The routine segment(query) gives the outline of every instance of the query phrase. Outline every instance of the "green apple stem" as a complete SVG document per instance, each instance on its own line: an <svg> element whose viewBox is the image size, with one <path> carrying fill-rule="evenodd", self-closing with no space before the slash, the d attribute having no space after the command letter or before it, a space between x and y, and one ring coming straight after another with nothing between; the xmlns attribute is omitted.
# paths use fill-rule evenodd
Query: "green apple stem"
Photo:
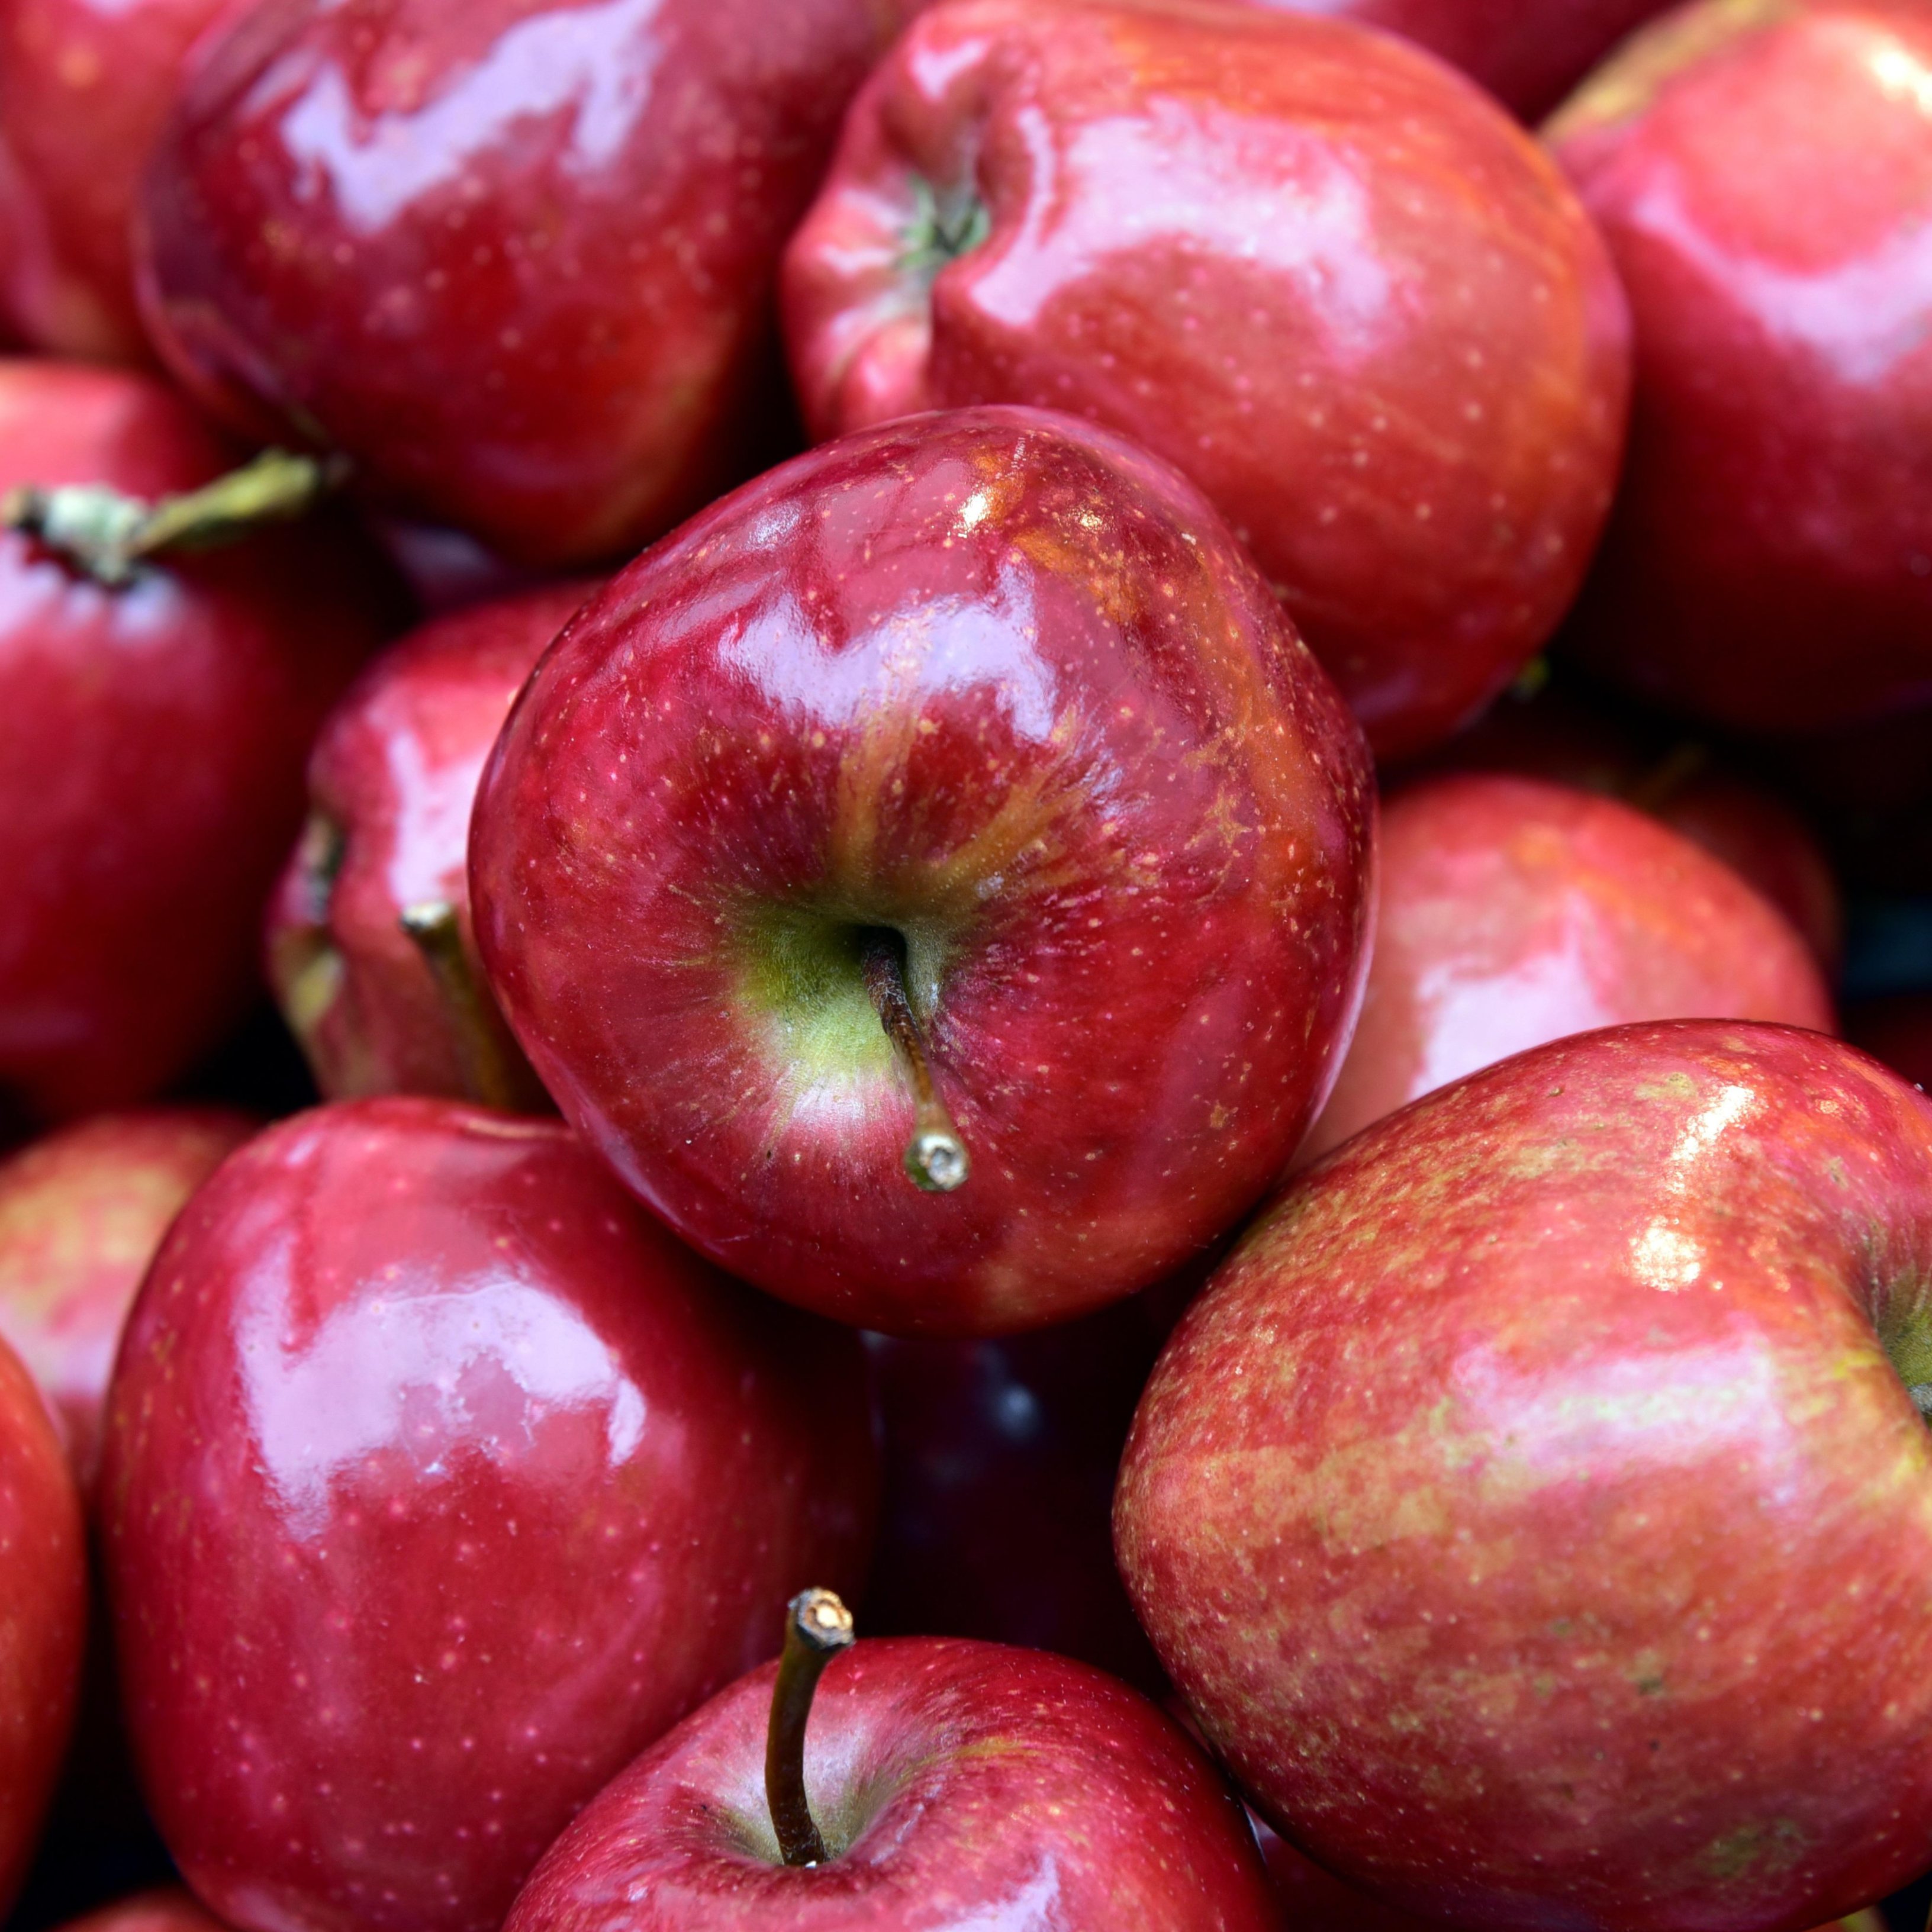
<svg viewBox="0 0 1932 1932"><path fill-rule="evenodd" d="M970 1170L967 1150L934 1084L922 1034L906 991L901 950L894 935L874 932L867 936L863 950L863 968L867 991L912 1087L916 1108L914 1132L904 1154L904 1163L909 1177L925 1192L951 1192L964 1183Z"/></svg>
<svg viewBox="0 0 1932 1932"><path fill-rule="evenodd" d="M466 1086L471 1098L483 1106L511 1112L526 1110L533 1102L526 1080L504 1040L494 1005L478 980L465 947L457 910L449 901L431 899L405 908L399 920L404 932L417 946L436 982L456 1044Z"/></svg>
<svg viewBox="0 0 1932 1932"><path fill-rule="evenodd" d="M838 1597L830 1590L811 1588L796 1596L788 1606L784 1642L769 1718L765 1776L767 1804L780 1851L787 1866L813 1866L826 1860L826 1849L808 1808L804 1784L803 1756L806 1725L819 1679L833 1654L854 1642L853 1616Z"/></svg>
<svg viewBox="0 0 1932 1932"><path fill-rule="evenodd" d="M134 580L140 562L160 556L232 543L265 524L292 520L303 514L344 478L346 466L339 458L321 458L272 448L199 489L148 502L99 484L22 485L0 495L0 525L31 536L106 588L122 588Z"/></svg>

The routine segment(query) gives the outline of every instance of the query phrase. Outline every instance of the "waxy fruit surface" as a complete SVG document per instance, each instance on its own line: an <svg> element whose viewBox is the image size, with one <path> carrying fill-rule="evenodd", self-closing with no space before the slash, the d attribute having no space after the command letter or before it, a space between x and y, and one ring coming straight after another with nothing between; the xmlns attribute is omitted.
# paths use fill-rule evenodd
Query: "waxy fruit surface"
<svg viewBox="0 0 1932 1932"><path fill-rule="evenodd" d="M1173 471L1112 436L1040 411L991 410L922 417L835 442L737 491L628 568L580 614L525 689L485 776L472 824L471 884L478 944L504 1012L561 1109L672 1228L725 1267L788 1300L886 1332L998 1334L1064 1320L1156 1281L1215 1241L1274 1178L1325 1094L1357 1006L1368 914L1374 806L1366 747L1331 686L1206 502ZM915 1188L902 1165L916 1118L910 1086L866 987L862 949L874 941L897 952L938 1090L970 1155L970 1178L946 1195Z"/></svg>
<svg viewBox="0 0 1932 1932"><path fill-rule="evenodd" d="M855 100L827 185L786 251L783 295L788 351L808 419L821 436L929 407L1012 402L1067 410L1129 434L1189 474L1223 513L1361 719L1379 758L1410 754L1445 736L1492 698L1554 628L1577 590L1611 498L1629 385L1628 322L1607 256L1574 195L1532 140L1472 86L1394 38L1302 15L1188 0L1156 8L1076 0L1043 10L1024 0L951 0L922 14Z"/></svg>
<svg viewBox="0 0 1932 1932"><path fill-rule="evenodd" d="M1526 1052L1387 1118L1313 1168L1259 1220L1176 1329L1136 1414L1116 1498L1115 1540L1130 1594L1170 1673L1258 1809L1317 1859L1407 1909L1472 1928L1581 1925L1794 1932L1886 1895L1932 1859L1932 1444L1912 1392L1932 1383L1932 1103L1858 1051L1810 1032L1692 1020L1607 1029Z"/></svg>
<svg viewBox="0 0 1932 1932"><path fill-rule="evenodd" d="M100 1492L106 1564L130 1732L144 1790L171 1854L200 1897L240 1932L494 1932L527 1872L575 1810L642 1747L776 1646L784 1602L811 1578L862 1579L875 1483L862 1354L855 1340L731 1283L670 1239L560 1124L398 1096L324 1107L277 1125L235 1154L194 1198L162 1248L132 1317L112 1388Z"/></svg>

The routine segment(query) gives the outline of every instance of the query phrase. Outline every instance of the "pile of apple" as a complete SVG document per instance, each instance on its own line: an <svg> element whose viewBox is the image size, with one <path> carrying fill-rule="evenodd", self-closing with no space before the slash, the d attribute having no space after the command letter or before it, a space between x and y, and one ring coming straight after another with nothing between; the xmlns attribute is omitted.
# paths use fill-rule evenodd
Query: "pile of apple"
<svg viewBox="0 0 1932 1932"><path fill-rule="evenodd" d="M1903 906L1932 892L1932 0L0 0L0 1906L26 1932L87 1905L94 1932L1792 1932L1873 1908L1932 1869L1932 990L1844 1008L1844 892Z"/></svg>

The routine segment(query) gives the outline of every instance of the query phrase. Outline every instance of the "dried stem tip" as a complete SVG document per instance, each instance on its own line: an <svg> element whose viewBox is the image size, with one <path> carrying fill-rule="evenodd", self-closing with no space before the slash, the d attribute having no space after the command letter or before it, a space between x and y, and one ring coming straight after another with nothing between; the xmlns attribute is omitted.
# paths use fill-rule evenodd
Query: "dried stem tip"
<svg viewBox="0 0 1932 1932"><path fill-rule="evenodd" d="M494 1004L479 982L464 944L460 923L455 906L445 899L415 902L402 910L399 922L404 934L416 946L434 980L455 1045L469 1097L482 1105L507 1112L520 1111L532 1104L518 1064L501 1038Z"/></svg>
<svg viewBox="0 0 1932 1932"><path fill-rule="evenodd" d="M808 1808L804 1786L803 1759L806 1727L819 1678L832 1656L854 1642L854 1618L839 1598L830 1590L812 1588L794 1598L788 1607L784 1640L769 1720L766 1766L766 1801L782 1856L787 1866L817 1865L826 1858L826 1848Z"/></svg>
<svg viewBox="0 0 1932 1932"><path fill-rule="evenodd" d="M862 954L866 986L912 1088L916 1109L914 1133L904 1153L904 1164L908 1176L924 1191L948 1193L962 1186L970 1172L968 1154L950 1114L935 1091L922 1031L906 991L901 947L896 936L878 932L868 935Z"/></svg>

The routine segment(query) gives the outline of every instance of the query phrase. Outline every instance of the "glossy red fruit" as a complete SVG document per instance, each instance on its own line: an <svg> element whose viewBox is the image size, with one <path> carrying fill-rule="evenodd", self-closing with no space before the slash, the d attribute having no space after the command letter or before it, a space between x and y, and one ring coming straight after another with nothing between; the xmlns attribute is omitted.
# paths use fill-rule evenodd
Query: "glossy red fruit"
<svg viewBox="0 0 1932 1932"><path fill-rule="evenodd" d="M1360 1019L1334 1093L1303 1154L1322 1154L1408 1102L1512 1054L1566 1035L1641 1020L1732 1016L1832 1030L1833 1004L1814 957L1787 920L1747 884L1694 844L1616 800L1523 778L1474 776L1438 778L1406 789L1384 806L1376 944Z"/></svg>
<svg viewBox="0 0 1932 1932"><path fill-rule="evenodd" d="M865 1640L827 1668L806 1734L806 1790L830 1857L813 1868L780 1863L763 1783L772 1669L743 1678L688 1718L600 1794L546 1857L511 1913L505 1932L962 1932L1052 1926L1057 1932L1276 1932L1278 1912L1244 1819L1204 1756L1144 1698L1094 1670L1048 1654L955 1639Z"/></svg>
<svg viewBox="0 0 1932 1932"><path fill-rule="evenodd" d="M20 337L46 352L87 360L145 363L152 355L136 307L128 233L139 178L175 96L189 47L227 4L227 0L6 0L0 7L0 312Z"/></svg>
<svg viewBox="0 0 1932 1932"><path fill-rule="evenodd" d="M96 1117L49 1135L0 1163L0 1332L33 1375L53 1412L84 1493L92 1487L107 1385L125 1318L155 1250L181 1207L224 1156L256 1130L250 1116L220 1108L177 1108Z"/></svg>
<svg viewBox="0 0 1932 1932"><path fill-rule="evenodd" d="M105 1555L130 1732L145 1789L170 1852L200 1896L242 1931L493 1932L538 1856L596 1788L687 1710L775 1648L784 1600L809 1577L862 1576L875 1480L862 1357L856 1340L742 1290L672 1242L562 1126L413 1098L326 1107L273 1127L232 1157L196 1196L161 1250L131 1322L112 1394L103 1478Z"/></svg>
<svg viewBox="0 0 1932 1932"><path fill-rule="evenodd" d="M1113 1562L1108 1517L1114 1477L1131 1418L1166 1329L1145 1297L1033 1335L976 1342L868 1337L879 1393L884 1481L880 1532L865 1601L866 1628L875 1634L953 1635L1010 1643L1075 1656L1153 1691L1165 1682L1125 1596Z"/></svg>
<svg viewBox="0 0 1932 1932"><path fill-rule="evenodd" d="M1622 37L1664 9L1667 0L1268 0L1296 10L1342 17L1392 32L1415 42L1468 74L1521 116L1534 120L1550 110Z"/></svg>
<svg viewBox="0 0 1932 1932"><path fill-rule="evenodd" d="M260 532L227 548L144 568L125 589L102 588L17 532L0 532L0 1088L44 1118L68 1116L144 1097L178 1074L236 1022L256 986L261 908L302 818L302 764L319 722L390 622L392 592L380 562L328 520ZM142 376L45 362L0 362L0 486L98 482L146 498L200 486L226 467L232 458L175 394Z"/></svg>
<svg viewBox="0 0 1932 1932"><path fill-rule="evenodd" d="M1043 12L1021 0L951 0L923 14L855 101L828 184L787 251L783 291L788 348L808 420L823 436L932 406L1024 402L1080 414L1132 436L1190 474L1241 537L1362 719L1379 757L1408 755L1449 734L1504 686L1555 627L1581 580L1615 482L1628 386L1627 320L1606 256L1574 197L1531 139L1474 88L1394 39L1298 15L1183 1L1156 9L1080 0Z"/></svg>
<svg viewBox="0 0 1932 1932"><path fill-rule="evenodd" d="M479 944L499 998L548 1089L645 1201L702 1251L786 1299L888 1333L999 1334L1064 1321L1157 1280L1216 1240L1277 1174L1326 1090L1358 1001L1375 810L1365 747L1330 684L1204 500L1171 470L1115 437L1040 412L989 410L932 416L855 436L794 460L726 500L620 574L580 615L526 688L485 776L472 829L472 886ZM904 1166L915 1106L866 980L872 946L892 957L972 1168L954 1192L922 1192Z"/></svg>
<svg viewBox="0 0 1932 1932"><path fill-rule="evenodd" d="M198 398L254 434L309 436L349 452L370 490L406 514L467 529L509 559L553 566L622 554L663 530L752 467L782 416L770 313L779 250L817 184L844 103L896 21L893 0L625 0L588 8L564 0L297 0L249 14L200 62L147 176L139 228L146 319L169 362Z"/></svg>
<svg viewBox="0 0 1932 1932"><path fill-rule="evenodd" d="M1918 261L1932 212L1932 14L1910 0L1706 0L1650 28L1591 80L1550 126L1553 149L1606 234L1629 295L1636 327L1637 383L1630 458L1613 520L1572 640L1596 669L1660 703L1754 731L1811 731L1932 698L1932 294Z"/></svg>
<svg viewBox="0 0 1932 1932"><path fill-rule="evenodd" d="M1932 1103L1851 1047L1796 1030L1698 1020L1616 1028L1525 1053L1385 1120L1312 1170L1257 1224L1176 1329L1136 1415L1116 1500L1116 1538L1129 1588L1163 1661L1257 1807L1324 1864L1402 1906L1473 1928L1580 1924L1792 1932L1887 1894L1932 1859L1932 1444L1911 1390L1932 1383Z"/></svg>
<svg viewBox="0 0 1932 1932"><path fill-rule="evenodd" d="M0 1341L0 1912L11 1908L33 1852L65 1753L74 1717L87 1621L86 1544L80 1499L65 1454L42 1394L12 1348Z"/></svg>
<svg viewBox="0 0 1932 1932"><path fill-rule="evenodd" d="M404 1092L472 1098L464 1046L447 998L401 921L409 908L441 901L455 907L474 975L482 975L470 935L466 869L470 818L479 775L515 696L538 658L593 586L575 581L475 606L425 624L372 664L328 718L309 763L310 818L272 904L267 938L270 974L285 1016L302 1043L325 1098ZM508 1053L516 1052L493 1011L484 1017Z"/></svg>
<svg viewBox="0 0 1932 1932"><path fill-rule="evenodd" d="M221 1922L212 1916L186 1889L169 1886L133 1894L67 1923L61 1932L226 1932Z"/></svg>

